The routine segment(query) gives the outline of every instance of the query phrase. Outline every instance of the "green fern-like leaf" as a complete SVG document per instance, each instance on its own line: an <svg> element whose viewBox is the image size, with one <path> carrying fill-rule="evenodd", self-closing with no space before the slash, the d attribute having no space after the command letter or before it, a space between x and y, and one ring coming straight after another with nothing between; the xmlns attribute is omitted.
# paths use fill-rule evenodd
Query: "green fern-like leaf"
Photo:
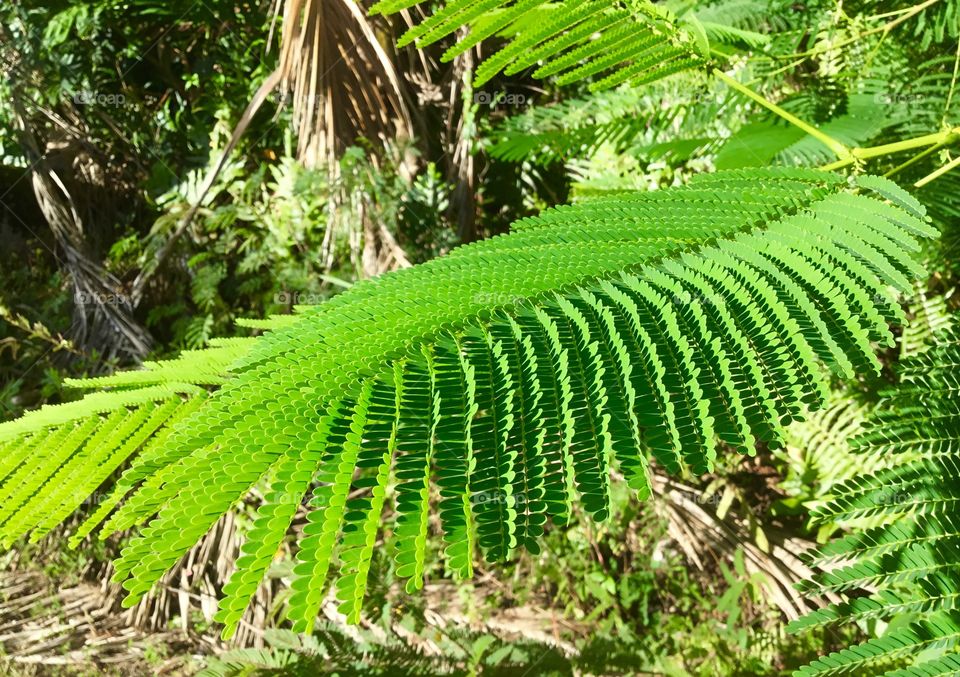
<svg viewBox="0 0 960 677"><path fill-rule="evenodd" d="M805 675L887 674L894 675L923 675L956 674L956 656L939 657L932 649L954 654L960 643L960 491L955 480L960 470L960 335L954 328L938 336L933 346L903 361L899 374L904 383L888 393L855 442L862 452L883 460L887 468L851 479L834 489L835 498L818 511L822 519L873 518L880 525L855 531L822 547L815 558L830 569L805 586L810 593L870 590L872 594L825 607L792 624L793 629L861 620L910 619L907 623L863 644L824 657L797 673Z"/></svg>
<svg viewBox="0 0 960 677"><path fill-rule="evenodd" d="M605 146L618 153L645 146L651 155L657 153L656 142L668 137L671 131L684 127L701 132L715 123L722 98L706 88L707 78L699 73L689 73L646 87L623 87L582 97L571 97L555 103L530 107L521 114L507 118L493 130L490 152L496 158L511 162L529 161L541 165L590 156ZM675 143L666 143L663 153L675 147ZM696 146L707 145L704 138Z"/></svg>
<svg viewBox="0 0 960 677"><path fill-rule="evenodd" d="M34 540L42 537L95 494L97 507L69 541L74 547L111 513L129 492L144 480L160 482L153 474L168 467L171 459L159 452L160 446L182 420L194 412L205 401L205 386L218 386L226 379L230 364L249 350L252 339L218 339L206 350L186 351L174 360L144 363L143 368L105 377L66 381L69 386L86 389L106 388L65 404L46 406L0 426L0 441L6 441L8 449L0 466L0 494L5 501L0 513L0 541L9 545L28 532ZM126 462L131 462L110 494L102 499L95 491Z"/></svg>
<svg viewBox="0 0 960 677"><path fill-rule="evenodd" d="M411 28L398 42L399 47L410 44L422 47L447 37L466 27L470 31L443 55L443 60L450 60L483 40L495 36L506 37L506 44L481 63L475 74L475 86L481 86L501 71L510 76L535 66L534 77L555 76L561 85L591 78L591 90L601 90L629 82L635 85L655 81L679 72L705 67L707 50L699 43L692 22L685 26L662 7L644 0L611 3L604 0L451 0L432 13L420 24ZM370 13L392 14L418 3L408 0L382 0L371 7Z"/></svg>
<svg viewBox="0 0 960 677"><path fill-rule="evenodd" d="M89 520L107 520L101 535L143 524L115 564L132 605L233 505L261 481L269 485L220 608L229 635L270 562L302 498L309 508L294 570L288 613L298 629L311 628L332 577L342 612L357 620L378 527L391 507L397 572L412 592L424 583L430 541L439 536L444 566L456 577L470 576L475 554L495 561L510 558L521 546L534 550L547 521L568 521L576 502L591 519L604 520L610 511L610 485L617 470L641 494L649 493L648 457L670 470L710 471L719 441L750 454L758 441L782 445L784 426L825 401L825 369L841 374L880 370L873 345L894 345L888 322L903 316L896 298L923 272L913 260L922 239L936 234L908 196L890 182L853 183L831 173L784 168L699 176L686 187L594 199L519 221L511 234L471 244L426 264L363 282L258 338L240 345L214 396L182 405L196 409L153 435L121 476L116 493ZM0 489L22 497L0 524L8 540L39 526L45 530L70 502L62 500L39 521L16 508L45 490L20 483L40 466L47 476L68 464L82 441L100 429L116 449L68 466L105 470L127 453L117 429L139 430L152 415L136 401L90 419L4 424L44 453L24 455Z"/></svg>

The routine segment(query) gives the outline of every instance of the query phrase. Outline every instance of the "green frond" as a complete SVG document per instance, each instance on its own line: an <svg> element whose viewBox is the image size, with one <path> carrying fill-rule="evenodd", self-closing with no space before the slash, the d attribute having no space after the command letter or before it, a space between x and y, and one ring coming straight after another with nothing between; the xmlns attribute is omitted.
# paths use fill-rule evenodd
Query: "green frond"
<svg viewBox="0 0 960 677"><path fill-rule="evenodd" d="M720 24L747 31L765 34L776 31L782 31L788 28L787 22L783 20L780 12L770 10L775 8L766 0L721 0L696 7L696 14L703 24L711 23Z"/></svg>
<svg viewBox="0 0 960 677"><path fill-rule="evenodd" d="M960 3L956 0L944 0L924 9L917 17L913 26L913 33L919 40L921 49L927 49L930 45L956 40L960 34Z"/></svg>
<svg viewBox="0 0 960 677"><path fill-rule="evenodd" d="M877 639L871 640L852 648L832 653L815 661L794 673L796 677L876 674L878 667L887 675L927 675L922 666L913 665L906 669L885 671L881 669L894 661L911 660L925 651L955 647L960 640L960 613L936 613L905 628L894 630ZM954 674L952 670L947 674Z"/></svg>
<svg viewBox="0 0 960 677"><path fill-rule="evenodd" d="M531 107L521 114L507 118L492 132L493 144L488 151L494 157L511 163L529 159L543 165L571 156L586 154L603 143L610 143L620 150L645 130L653 107L648 97L635 88L623 87L587 97L565 99L555 104Z"/></svg>
<svg viewBox="0 0 960 677"><path fill-rule="evenodd" d="M202 388L186 382L169 381L155 385L140 388L115 390L91 393L76 401L55 405L46 405L34 411L28 412L18 419L0 424L0 441L14 440L58 426L67 425L78 421L91 419L101 414L106 414L138 406L146 403L161 401L179 394L190 395L202 392Z"/></svg>
<svg viewBox="0 0 960 677"><path fill-rule="evenodd" d="M747 48L760 48L769 43L770 39L766 34L708 21L700 21L710 42L736 46L743 46Z"/></svg>
<svg viewBox="0 0 960 677"><path fill-rule="evenodd" d="M255 339L251 338L216 338L210 340L208 348L182 351L175 359L158 362L144 361L141 369L121 372L109 376L79 379L65 379L65 385L86 390L116 387L121 388L142 387L150 385L159 385L177 382L198 385L219 385L224 382L229 367L239 358L246 354Z"/></svg>
<svg viewBox="0 0 960 677"><path fill-rule="evenodd" d="M891 72L881 82L881 88L876 92L875 102L899 121L896 132L903 137L918 136L940 128L944 123L956 125L960 118L960 101L950 93L955 86L953 78L954 54L952 47L949 51L909 69L909 78L903 78L901 73ZM944 10L952 3L955 12L960 5L956 0L940 0L925 11L936 10L938 5ZM922 26L922 14L913 25L919 30Z"/></svg>
<svg viewBox="0 0 960 677"><path fill-rule="evenodd" d="M960 175L948 173L936 181L926 185L918 194L922 199L933 222L937 224L942 234L935 247L931 247L930 260L936 270L941 270L946 274L956 276L960 271Z"/></svg>
<svg viewBox="0 0 960 677"><path fill-rule="evenodd" d="M960 610L960 594L957 590L958 579L954 576L938 575L920 581L915 589L908 592L883 589L868 597L855 597L846 602L838 603L813 612L790 624L789 629L794 632L814 627L844 623L883 620L897 616L908 617L942 611L953 611Z"/></svg>
<svg viewBox="0 0 960 677"><path fill-rule="evenodd" d="M917 283L908 307L910 320L904 327L901 337L901 357L906 358L917 354L939 341L939 336L949 334L955 326L955 318L948 308L947 299L941 294L930 294L922 283Z"/></svg>
<svg viewBox="0 0 960 677"><path fill-rule="evenodd" d="M803 675L864 674L915 675L954 674L957 663L930 650L938 648L952 654L960 645L960 487L954 479L960 475L960 334L954 328L936 335L933 344L903 361L899 373L902 384L887 392L854 443L867 458L882 459L888 467L853 478L833 488L834 498L817 512L822 519L874 517L878 525L853 531L820 548L813 559L828 569L803 586L808 593L869 591L869 596L852 598L819 610L792 624L793 630L820 625L872 620L890 622L895 629L865 643L822 658L798 673ZM911 624L892 623L902 619Z"/></svg>
<svg viewBox="0 0 960 677"><path fill-rule="evenodd" d="M65 404L45 406L16 420L0 424L0 441L6 440L9 448L0 464L0 494L5 501L0 513L0 541L8 545L28 532L33 540L39 539L94 496L94 511L69 540L72 547L78 545L139 483L166 469L172 458L159 452L162 444L177 426L205 401L206 387L218 386L226 380L230 365L250 349L252 339L215 339L209 349L183 352L177 359L145 363L141 369L121 372L113 376L68 380L70 386L86 390L106 388ZM97 489L123 466L128 466L108 496L97 494Z"/></svg>
<svg viewBox="0 0 960 677"><path fill-rule="evenodd" d="M850 443L861 431L872 407L860 402L850 394L832 395L825 408L810 414L805 421L793 424L788 430L785 448L778 453L787 465L789 471L783 483L788 492L810 491L810 495L803 497L812 500L822 499L830 495L835 485L879 468L879 461L856 453Z"/></svg>
<svg viewBox="0 0 960 677"><path fill-rule="evenodd" d="M956 654L948 654L938 658L924 663L922 667L922 672L918 672L912 667L894 671L890 673L890 677L913 677L919 674L922 677L941 677L960 673L960 655Z"/></svg>
<svg viewBox="0 0 960 677"><path fill-rule="evenodd" d="M311 628L331 579L343 614L358 620L375 540L388 512L393 514L393 558L409 592L422 587L433 540L438 540L445 569L458 578L470 577L475 556L504 561L521 548L534 550L548 520L565 523L576 503L595 521L608 517L612 477L620 473L640 495L649 494L648 457L674 472L711 470L719 442L751 454L757 441L782 444L784 426L824 403L828 369L841 374L879 370L873 346L892 344L887 321L898 317L897 293L906 293L921 270L913 260L920 239L935 236L922 211L889 182L865 180L858 185L830 173L797 168L730 172L698 177L685 187L593 199L518 221L512 234L478 242L422 265L365 281L236 349L244 351L217 380L220 389L209 398L196 397L167 411L171 423L140 444L140 432L155 424L156 405L131 404L93 418L32 430L24 442L45 451L23 456L0 487L23 503L44 492L21 483L38 465L76 478L96 466L101 474L133 456L109 498L80 529L84 535L106 518L101 536L142 524L115 564L132 605L231 507L262 482L267 488L217 616L231 634L304 499L308 515L298 547L287 613L299 630ZM65 495L38 516L9 507L3 537L9 540L30 529L48 529L70 504ZM75 455L80 442L101 432L107 442L93 456ZM136 439L139 455L123 441Z"/></svg>
<svg viewBox="0 0 960 677"><path fill-rule="evenodd" d="M522 113L507 118L491 131L490 155L508 162L528 161L543 165L591 156L605 146L617 153L629 152L638 147L653 149L660 140L667 138L681 128L702 130L715 124L723 97L708 88L708 80L703 74L693 72L645 87L624 86L582 97L569 97L555 103L531 106Z"/></svg>
<svg viewBox="0 0 960 677"><path fill-rule="evenodd" d="M399 41L398 46L410 44L423 47L468 28L469 32L443 54L442 60L447 61L494 35L504 38L506 43L481 63L476 72L474 84L479 87L503 70L509 76L537 65L534 77L556 76L560 84L590 79L592 90L607 89L624 83L639 84L652 82L682 71L705 68L705 51L694 35L661 7L645 0L612 3L597 0L451 0L436 10L421 23L409 29ZM392 14L415 4L407 1L382 0L370 8L371 13ZM748 35L740 30L738 37L742 39ZM734 28L723 35L732 37Z"/></svg>
<svg viewBox="0 0 960 677"><path fill-rule="evenodd" d="M97 508L75 531L68 542L70 547L76 547L115 510L124 498L141 482L145 480L157 482L157 477L162 477L161 471L168 466L165 460L158 452L172 433L202 405L206 398L204 395L197 395L183 403L166 421L163 428L141 447L132 460L129 467L125 469L108 495L96 502ZM120 466L109 467L112 464L104 464L103 471L112 470ZM112 533L111 529L104 529L104 535Z"/></svg>

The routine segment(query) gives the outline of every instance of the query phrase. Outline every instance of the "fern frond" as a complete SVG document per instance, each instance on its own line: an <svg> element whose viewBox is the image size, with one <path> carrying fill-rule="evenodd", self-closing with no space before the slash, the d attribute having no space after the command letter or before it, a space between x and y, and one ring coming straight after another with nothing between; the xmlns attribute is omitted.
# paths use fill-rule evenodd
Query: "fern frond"
<svg viewBox="0 0 960 677"><path fill-rule="evenodd" d="M911 659L928 650L949 649L960 643L960 613L936 613L905 628L894 630L879 638L865 642L855 647L832 653L815 661L794 673L798 677L810 677L814 675L861 675L877 672L878 665L882 669L884 665L899 659ZM921 666L914 665L895 671L887 671L886 674L925 676L929 674Z"/></svg>
<svg viewBox="0 0 960 677"><path fill-rule="evenodd" d="M923 10L917 17L913 26L913 34L920 39L920 49L927 49L930 45L957 39L960 34L960 3L955 0L945 0Z"/></svg>
<svg viewBox="0 0 960 677"><path fill-rule="evenodd" d="M270 483L219 612L228 635L264 574L300 500L309 495L307 521L297 554L288 613L299 630L311 628L331 577L343 612L357 620L377 529L392 485L394 561L410 592L422 586L433 532L431 513L439 513L443 562L455 577L470 576L475 553L492 560L508 559L521 546L533 550L547 520L569 520L575 501L596 521L609 515L611 479L617 469L640 494L648 493L647 456L673 471L711 469L718 440L749 454L758 440L781 445L783 426L821 405L827 393L824 369L845 373L879 370L872 344L892 345L888 321L898 316L897 292L906 292L921 271L913 260L920 241L936 232L890 182L849 183L836 174L780 168L699 176L686 187L594 199L518 221L512 234L471 244L423 265L365 281L252 342L218 391L172 429L161 429L121 477L111 505L90 518L98 523L119 502L103 533L149 521L124 549L115 566L131 605L255 484ZM66 437L90 435L56 429L35 444L60 449ZM130 413L116 411L115 427Z"/></svg>
<svg viewBox="0 0 960 677"><path fill-rule="evenodd" d="M924 651L937 648L952 652L960 645L960 617L957 613L960 590L960 489L954 479L960 474L960 382L956 377L960 359L960 335L955 329L937 335L934 344L902 362L899 374L903 383L888 393L855 441L862 451L876 458L883 457L891 467L847 481L835 488L835 498L818 512L826 519L872 516L882 521L878 526L857 530L822 547L814 558L824 566L836 566L804 586L809 593L867 590L872 594L824 608L793 624L792 629L857 620L916 619L910 625L814 662L798 674L861 674L865 672L902 675L952 674L957 663ZM891 661L909 656L911 665L894 670Z"/></svg>
<svg viewBox="0 0 960 677"><path fill-rule="evenodd" d="M75 547L140 482L169 465L172 459L158 453L158 445L170 435L174 426L196 410L205 398L206 388L224 383L231 364L250 349L252 339L216 339L209 349L183 352L177 359L145 363L141 369L122 372L113 376L68 380L70 386L86 389L108 388L65 404L45 406L16 420L0 424L0 440L8 440L9 450L0 466L0 495L5 499L0 514L0 542L9 544L30 532L33 540L39 539L84 503L114 472L132 460L111 494L102 500L97 496L96 509L69 541Z"/></svg>
<svg viewBox="0 0 960 677"><path fill-rule="evenodd" d="M588 154L601 144L609 143L620 150L645 131L654 114L654 100L636 88L622 87L587 97L569 98L555 104L532 107L521 114L508 118L492 132L493 144L488 151L493 157L511 162L529 159L542 165L574 155Z"/></svg>
<svg viewBox="0 0 960 677"><path fill-rule="evenodd" d="M905 137L921 135L946 124L956 124L960 119L960 101L950 93L954 87L953 66L955 59L952 54L946 53L905 70L910 75L906 79L902 77L903 73L891 72L883 79L883 88L876 93L876 103L883 107L892 117L900 120L896 132ZM955 2L949 3L942 0L936 4L945 9L948 4L953 4L955 8L960 8L960 3ZM928 11L937 8L933 5Z"/></svg>
<svg viewBox="0 0 960 677"><path fill-rule="evenodd" d="M765 34L776 31L783 31L788 28L788 24L772 4L766 0L721 0L696 9L696 14L702 23L714 23L731 26L738 29Z"/></svg>
<svg viewBox="0 0 960 677"><path fill-rule="evenodd" d="M922 284L918 283L915 287L913 297L910 302L908 309L911 316L910 322L904 327L901 339L901 357L906 358L917 354L939 341L938 337L942 335L949 335L953 330L955 323L955 318L948 308L947 299L941 294L929 294Z"/></svg>
<svg viewBox="0 0 960 677"><path fill-rule="evenodd" d="M189 383L171 381L141 388L116 390L91 393L76 401L54 405L46 405L34 411L28 412L18 419L0 424L0 440L5 441L18 439L30 434L79 421L152 402L162 401L178 394L190 395L202 392L202 388Z"/></svg>
<svg viewBox="0 0 960 677"><path fill-rule="evenodd" d="M646 87L623 86L583 97L570 97L552 104L532 106L520 114L507 118L489 134L493 142L489 150L492 156L510 162L530 161L540 165L591 156L604 146L616 153L623 153L639 146L653 149L660 140L668 139L680 129L692 130L697 134L716 125L718 111L724 98L722 94L709 89L708 80L703 74L692 72ZM667 145L673 149L675 140Z"/></svg>
<svg viewBox="0 0 960 677"><path fill-rule="evenodd" d="M592 78L591 90L607 89L628 82L635 85L655 81L679 72L705 67L706 51L689 30L681 28L679 23L666 9L645 0L617 4L596 0L453 0L444 4L421 23L409 29L397 45L413 44L422 48L468 27L469 32L443 54L442 60L447 61L493 35L506 37L506 44L480 64L475 75L474 86L481 86L503 70L508 76L537 65L534 77L556 76L560 84ZM371 7L370 13L392 14L415 4L405 1L382 0Z"/></svg>
<svg viewBox="0 0 960 677"><path fill-rule="evenodd" d="M125 388L177 382L199 385L219 385L224 382L229 367L240 357L246 354L255 339L249 338L214 338L209 341L209 347L203 349L183 351L174 359L157 362L147 361L141 364L142 369L119 372L109 376L79 379L66 379L65 384L70 387L82 388L86 390L115 387Z"/></svg>
<svg viewBox="0 0 960 677"><path fill-rule="evenodd" d="M788 430L786 448L778 453L787 464L789 471L783 483L788 492L809 491L807 498L814 500L829 496L834 486L864 473L878 469L879 463L875 459L867 458L854 452L849 442L862 430L863 424L872 408L848 394L833 395L825 408L810 415L805 421L792 425Z"/></svg>
<svg viewBox="0 0 960 677"><path fill-rule="evenodd" d="M769 43L770 39L766 34L708 21L700 21L703 27L707 37L711 43L717 43L729 45L741 45L748 48L760 48Z"/></svg>

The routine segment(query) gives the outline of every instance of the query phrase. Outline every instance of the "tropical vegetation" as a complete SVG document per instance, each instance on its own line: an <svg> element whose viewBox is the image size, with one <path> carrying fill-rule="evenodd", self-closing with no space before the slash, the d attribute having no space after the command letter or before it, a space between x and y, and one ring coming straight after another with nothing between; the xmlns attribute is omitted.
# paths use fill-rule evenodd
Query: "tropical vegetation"
<svg viewBox="0 0 960 677"><path fill-rule="evenodd" d="M960 201L960 3L720 1L492 0L160 4L65 1L53 4L13 3L1 13L0 162L5 175L0 350L0 535L7 572L0 635L13 666L106 661L104 652L53 661L42 646L73 647L77 623L12 601L37 581L104 582L96 602L47 591L53 606L93 610L114 628L161 629L172 622L205 647L196 660L167 643L140 653L190 674L435 673L933 675L960 674L960 522L953 504L960 444L960 334L955 322ZM508 607L549 607L550 631L503 632L496 621Z"/></svg>

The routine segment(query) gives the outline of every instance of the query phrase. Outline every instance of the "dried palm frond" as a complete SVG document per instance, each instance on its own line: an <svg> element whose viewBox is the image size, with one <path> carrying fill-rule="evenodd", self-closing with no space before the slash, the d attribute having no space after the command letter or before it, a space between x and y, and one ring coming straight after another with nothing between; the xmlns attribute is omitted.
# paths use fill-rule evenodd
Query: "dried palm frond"
<svg viewBox="0 0 960 677"><path fill-rule="evenodd" d="M113 613L110 607L104 605L102 592L97 586L87 583L62 588L41 572L10 572L0 576L0 645L3 649L0 672L11 675L40 675L59 674L58 669L84 674L112 673L117 674L134 674L135 669L156 671L156 675L185 668L202 642L189 637L180 631L165 629L148 631L131 626L122 615ZM157 654L159 650L176 650L176 655L159 663L148 664L148 656ZM204 647L204 653L210 652L214 646Z"/></svg>
<svg viewBox="0 0 960 677"><path fill-rule="evenodd" d="M362 8L352 0L289 0L284 3L279 68L281 94L292 104L294 124L299 134L298 155L306 166L333 165L340 152L359 138L386 141L412 138L413 124L406 100L406 90L392 60L378 40L375 30Z"/></svg>
<svg viewBox="0 0 960 677"><path fill-rule="evenodd" d="M409 92L392 58L378 40L378 34L363 8L352 0L276 0L272 14L278 17L282 14L279 65L259 87L241 116L219 158L207 171L201 191L167 242L139 275L133 286L132 299L139 301L150 277L172 253L176 242L185 232L255 115L269 99L272 92L278 91L280 107L292 105L293 123L298 135L298 158L305 167L325 167L335 178L339 173L338 160L345 149L362 139L386 145L413 139L414 125L407 103ZM368 262L363 270L373 274L405 265L406 256L393 240L376 229L369 234L375 238L353 248L354 257L364 256ZM380 263L368 263L376 256L384 260Z"/></svg>
<svg viewBox="0 0 960 677"><path fill-rule="evenodd" d="M234 561L242 541L236 512L231 512L220 519L212 530L166 574L158 587L133 606L124 610L121 603L125 592L119 584L109 581L113 574L112 563L90 558L80 572L77 585L63 586L36 570L36 560L54 565L64 540L63 532L56 531L38 544L38 549L27 554L20 551L11 552L0 575L0 653L18 664L59 665L61 657L68 657L67 663L85 663L93 660L101 666L142 656L145 643L163 640L177 645L188 639L204 643L204 652L219 651L232 647L263 646L263 628L270 627L279 583L263 586L254 603L247 610L236 636L226 643L204 633L197 635L198 622L211 623L216 611L218 594L235 569ZM84 656L70 650L80 646L90 649ZM169 634L176 627L178 635Z"/></svg>
<svg viewBox="0 0 960 677"><path fill-rule="evenodd" d="M782 537L769 525L764 524L762 528L763 537L758 542L756 524L752 531L747 521L722 512L711 500L704 500L702 491L661 474L654 474L654 485L658 509L668 519L668 533L691 563L699 569L704 570L710 561L728 558L739 549L743 552L745 568L748 574L763 574L762 586L771 602L790 620L797 619L810 609L795 585L813 575L813 571L799 558L799 554L813 547L812 543L796 537Z"/></svg>
<svg viewBox="0 0 960 677"><path fill-rule="evenodd" d="M151 337L133 316L135 306L123 292L121 281L102 266L91 252L87 232L90 224L86 223L75 194L84 184L72 185L74 155L69 152L59 153L56 141L42 139L31 116L27 112L21 93L13 86L10 97L22 150L29 162L29 172L37 205L49 226L62 257L57 260L73 282L74 302L73 324L69 333L71 340L79 346L100 352L106 360L117 357L141 359L150 351ZM55 167L52 159L61 155L66 157L62 167Z"/></svg>

